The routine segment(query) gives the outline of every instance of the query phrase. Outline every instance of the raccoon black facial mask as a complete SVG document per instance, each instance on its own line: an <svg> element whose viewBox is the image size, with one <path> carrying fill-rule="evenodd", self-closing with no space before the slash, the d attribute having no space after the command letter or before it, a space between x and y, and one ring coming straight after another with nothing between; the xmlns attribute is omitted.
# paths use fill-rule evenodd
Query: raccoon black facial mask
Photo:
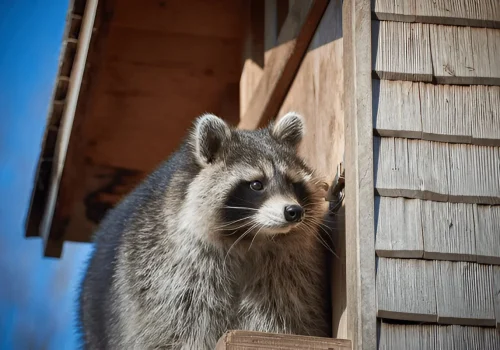
<svg viewBox="0 0 500 350"><path fill-rule="evenodd" d="M269 332L327 336L329 328L324 308L324 250L318 237L320 221L326 207L321 184L297 153L298 147L304 136L304 120L295 113L289 113L269 127L253 131L237 130L227 125L222 119L210 114L199 117L179 150L175 153L106 216L95 235L95 247L82 285L80 315L85 349L135 349L158 348L181 349L213 349L218 338L229 329L257 330Z"/></svg>

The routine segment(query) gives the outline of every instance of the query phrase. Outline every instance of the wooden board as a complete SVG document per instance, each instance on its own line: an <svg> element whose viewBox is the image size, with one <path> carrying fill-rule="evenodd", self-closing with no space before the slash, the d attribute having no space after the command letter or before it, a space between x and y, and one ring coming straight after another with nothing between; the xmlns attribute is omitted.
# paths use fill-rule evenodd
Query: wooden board
<svg viewBox="0 0 500 350"><path fill-rule="evenodd" d="M410 325L392 324L381 321L379 350L398 350L402 349L413 350L442 350L446 349L465 350L475 349L479 350L488 349L496 349L500 348L500 333L493 328L477 327L471 327L455 325L448 326L434 325Z"/></svg>
<svg viewBox="0 0 500 350"><path fill-rule="evenodd" d="M446 324L476 325L485 326L492 326L496 324L493 304L492 285L492 266L466 262L460 262L440 261L434 260L434 268L438 322Z"/></svg>
<svg viewBox="0 0 500 350"><path fill-rule="evenodd" d="M254 129L265 124L275 117L302 60L304 54L327 6L327 0L308 0L306 1L294 2L291 6L277 41L279 47L273 49L271 54L265 65L263 74L250 103L238 126L243 129Z"/></svg>
<svg viewBox="0 0 500 350"><path fill-rule="evenodd" d="M351 341L343 339L338 339L298 335L280 334L257 332L238 330L232 330L225 333L219 340L215 348L217 350L255 350L259 349L268 350L296 349L335 350L351 350Z"/></svg>
<svg viewBox="0 0 500 350"><path fill-rule="evenodd" d="M417 198L443 201L485 204L500 204L500 151L498 147L493 147L459 144L454 144L386 137L381 138L375 137L374 142L375 176L375 191L382 196Z"/></svg>
<svg viewBox="0 0 500 350"><path fill-rule="evenodd" d="M422 258L423 254L424 243L422 233L422 224L424 224L421 219L421 201L417 199L413 199L382 197L375 197L375 214L376 242L375 247L378 257Z"/></svg>
<svg viewBox="0 0 500 350"><path fill-rule="evenodd" d="M344 110L343 97L344 91L343 74L342 5L341 0L331 0L326 9L299 68L292 84L278 114L278 118L290 111L297 111L305 117L306 127L306 133L300 149L300 153L311 167L315 169L317 175L331 184L336 173L336 166L343 161L345 144L344 131ZM339 256L332 259L333 316L333 333L335 337L346 338L346 300L347 296L346 288L345 234L344 211L327 218L326 225L335 224L333 238L335 242L335 253Z"/></svg>
<svg viewBox="0 0 500 350"><path fill-rule="evenodd" d="M398 22L372 21L372 45L373 69L380 79L395 80L432 81L433 73L431 54L429 43L429 25L417 23L412 24Z"/></svg>
<svg viewBox="0 0 500 350"><path fill-rule="evenodd" d="M402 137L454 143L469 143L481 145L500 146L500 87L477 85L473 86L441 85L403 81L373 80L374 127L376 135L391 137Z"/></svg>
<svg viewBox="0 0 500 350"><path fill-rule="evenodd" d="M496 321L496 326L500 331L500 266L494 266L493 269L493 290L494 302Z"/></svg>
<svg viewBox="0 0 500 350"><path fill-rule="evenodd" d="M372 107L371 70L371 39L370 0L343 0L342 18L344 49L343 55L344 75L345 140L346 154L345 174L346 182L345 186L346 228L347 299L347 326L348 338L352 340L353 350L369 350L376 349L377 345L375 280L375 269L373 176L374 167Z"/></svg>
<svg viewBox="0 0 500 350"><path fill-rule="evenodd" d="M377 305L378 309L377 316L383 318L428 322L437 322L436 299L435 282L433 265L432 261L409 259L395 259L379 258L377 270Z"/></svg>
<svg viewBox="0 0 500 350"><path fill-rule="evenodd" d="M429 259L435 259L461 261L476 261L475 222L474 205L470 204L427 201L422 201L421 206L421 217L424 246L424 258Z"/></svg>
<svg viewBox="0 0 500 350"><path fill-rule="evenodd" d="M476 226L476 240L477 260L479 263L494 264L500 264L500 206L483 206L479 205L476 209L476 216L475 220Z"/></svg>
<svg viewBox="0 0 500 350"><path fill-rule="evenodd" d="M441 84L467 84L500 85L500 62L496 59L500 54L500 30L416 23L374 21L372 35L373 57L373 70L380 79L421 81L426 82L434 81Z"/></svg>
<svg viewBox="0 0 500 350"><path fill-rule="evenodd" d="M245 2L246 11L245 18L244 46L243 48L243 68L242 68L239 88L240 100L240 118L245 114L254 92L262 76L264 67L264 25L265 21L264 16L265 7L264 0L254 0Z"/></svg>
<svg viewBox="0 0 500 350"><path fill-rule="evenodd" d="M456 25L500 28L500 3L496 0L469 1L467 0L403 0L399 1L387 0L374 0L372 3L372 9L377 19L384 20L410 22L417 22Z"/></svg>
<svg viewBox="0 0 500 350"><path fill-rule="evenodd" d="M422 139L422 120L420 106L425 101L421 101L419 93L420 93L418 84L411 82L403 81L373 80L373 109L374 119L373 123L377 134L381 136L392 137L404 137Z"/></svg>

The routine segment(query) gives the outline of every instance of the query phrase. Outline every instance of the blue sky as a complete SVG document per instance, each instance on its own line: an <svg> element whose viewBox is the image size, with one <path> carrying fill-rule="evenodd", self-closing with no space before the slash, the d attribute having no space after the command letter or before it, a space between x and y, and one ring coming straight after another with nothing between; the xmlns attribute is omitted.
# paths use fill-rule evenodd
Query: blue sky
<svg viewBox="0 0 500 350"><path fill-rule="evenodd" d="M90 246L83 244L65 244L62 260L43 258L41 240L24 238L24 222L31 193L34 174L57 70L58 61L68 4L68 0L0 0L0 301L0 349L75 349L77 337L74 325L76 291Z"/></svg>

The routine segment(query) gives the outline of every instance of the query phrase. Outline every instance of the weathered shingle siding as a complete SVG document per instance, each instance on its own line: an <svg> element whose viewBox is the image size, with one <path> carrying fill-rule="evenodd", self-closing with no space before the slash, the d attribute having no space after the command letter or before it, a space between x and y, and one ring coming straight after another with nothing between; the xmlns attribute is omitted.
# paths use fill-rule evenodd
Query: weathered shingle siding
<svg viewBox="0 0 500 350"><path fill-rule="evenodd" d="M463 0L398 0L372 0L372 40L374 157L375 233L377 315L381 319L379 349L500 349L500 331L493 328L500 324L500 52L500 3L496 0L475 1ZM419 323L408 326L407 321Z"/></svg>

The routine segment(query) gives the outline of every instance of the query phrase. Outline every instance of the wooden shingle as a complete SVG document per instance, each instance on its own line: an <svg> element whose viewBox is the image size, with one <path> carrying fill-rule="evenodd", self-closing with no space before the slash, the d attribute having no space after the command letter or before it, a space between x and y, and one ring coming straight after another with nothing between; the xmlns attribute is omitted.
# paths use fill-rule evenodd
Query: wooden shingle
<svg viewBox="0 0 500 350"><path fill-rule="evenodd" d="M422 223L421 220L420 200L414 199L383 197L375 197L375 211L376 243L375 248L378 256L385 257L421 258L423 254Z"/></svg>
<svg viewBox="0 0 500 350"><path fill-rule="evenodd" d="M500 331L500 266L493 266L493 289L494 303L496 319L496 326Z"/></svg>
<svg viewBox="0 0 500 350"><path fill-rule="evenodd" d="M432 261L409 259L395 259L379 258L378 261L376 284L376 293L378 301L377 305L378 309L377 316L383 318L430 322L434 322L437 320L436 307L436 295L434 283L434 271Z"/></svg>
<svg viewBox="0 0 500 350"><path fill-rule="evenodd" d="M372 10L377 18L381 20L411 22L434 23L441 24L500 28L500 3L496 0L468 1L470 0L403 0L399 1L389 0L374 0L372 3Z"/></svg>
<svg viewBox="0 0 500 350"><path fill-rule="evenodd" d="M476 248L473 204L422 201L421 206L421 216L424 246L424 257L427 259L433 259L463 261L476 261Z"/></svg>
<svg viewBox="0 0 500 350"><path fill-rule="evenodd" d="M372 28L373 69L380 79L397 80L432 81L432 69L431 54L429 42L429 25L417 23L385 22L373 21Z"/></svg>
<svg viewBox="0 0 500 350"><path fill-rule="evenodd" d="M374 127L378 135L392 137L404 137L422 139L422 127L420 107L420 100L418 84L413 82L403 81L373 80L373 99Z"/></svg>
<svg viewBox="0 0 500 350"><path fill-rule="evenodd" d="M494 264L500 264L500 206L488 206L478 205L476 208L475 218L476 226L476 242L477 260L479 263Z"/></svg>
<svg viewBox="0 0 500 350"><path fill-rule="evenodd" d="M500 146L500 107L500 87L496 86L487 87L485 86L473 86L473 95L470 102L472 106L469 118L472 123L472 142L475 144L493 146Z"/></svg>
<svg viewBox="0 0 500 350"><path fill-rule="evenodd" d="M464 350L468 350L473 349L477 350L496 349L500 349L500 333L493 328L452 325L447 326L441 325L413 325L391 324L381 321L379 350L443 350L447 349Z"/></svg>
<svg viewBox="0 0 500 350"><path fill-rule="evenodd" d="M491 326L495 325L495 316L493 304L492 285L492 266L466 262L460 262L440 261L434 260L434 265L435 287L437 310L438 317L437 322L445 324L478 325L479 326Z"/></svg>
<svg viewBox="0 0 500 350"><path fill-rule="evenodd" d="M418 175L420 183L421 198L430 200L445 201L448 199L449 187L448 183L450 176L454 175L449 173L450 166L449 161L449 152L447 143L443 143L420 141L410 141L413 143L418 144L419 149L417 155L417 159L418 163L417 168L418 169L417 174L413 174L413 176Z"/></svg>

